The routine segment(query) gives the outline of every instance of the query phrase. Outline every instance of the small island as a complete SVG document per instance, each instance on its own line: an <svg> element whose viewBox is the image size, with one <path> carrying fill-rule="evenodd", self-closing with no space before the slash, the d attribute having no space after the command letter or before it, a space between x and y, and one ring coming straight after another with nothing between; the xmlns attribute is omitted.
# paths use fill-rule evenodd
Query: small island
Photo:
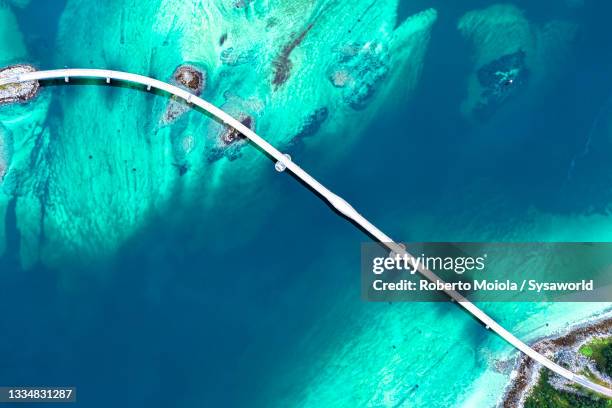
<svg viewBox="0 0 612 408"><path fill-rule="evenodd" d="M18 102L25 102L35 97L39 91L40 85L38 81L30 81L16 84L8 84L0 87L0 105L8 104ZM16 64L0 69L0 78L7 78L21 73L32 72L36 70L34 66L23 64Z"/></svg>
<svg viewBox="0 0 612 408"><path fill-rule="evenodd" d="M178 84L194 93L195 95L199 95L201 92L205 83L205 77L204 73L200 71L192 65L182 65L177 67L173 75L173 80Z"/></svg>
<svg viewBox="0 0 612 408"><path fill-rule="evenodd" d="M173 73L172 78L172 83L188 91L197 96L199 96L206 86L206 75L205 71L201 70L190 64L185 64L177 67ZM174 122L190 108L185 101L181 100L175 96L172 96L169 101L162 119L162 123L167 124Z"/></svg>
<svg viewBox="0 0 612 408"><path fill-rule="evenodd" d="M612 316L575 327L568 332L557 337L544 338L536 342L532 347L537 351L573 372L582 375L592 381L610 387L612 383ZM511 384L507 388L503 401L500 405L505 408L523 407L528 408L568 407L612 407L612 401L604 396L596 394L573 383L542 367L526 356L522 355L519 359L516 366Z"/></svg>

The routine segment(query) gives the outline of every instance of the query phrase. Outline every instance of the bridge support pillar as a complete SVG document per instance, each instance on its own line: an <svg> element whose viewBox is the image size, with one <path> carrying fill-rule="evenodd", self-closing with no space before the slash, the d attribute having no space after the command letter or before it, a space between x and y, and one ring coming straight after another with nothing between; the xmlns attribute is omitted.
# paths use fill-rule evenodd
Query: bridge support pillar
<svg viewBox="0 0 612 408"><path fill-rule="evenodd" d="M275 170L278 172L283 172L286 168L287 167L286 164L280 161L277 161L275 164ZM291 161L291 156L288 154L284 154L288 161Z"/></svg>

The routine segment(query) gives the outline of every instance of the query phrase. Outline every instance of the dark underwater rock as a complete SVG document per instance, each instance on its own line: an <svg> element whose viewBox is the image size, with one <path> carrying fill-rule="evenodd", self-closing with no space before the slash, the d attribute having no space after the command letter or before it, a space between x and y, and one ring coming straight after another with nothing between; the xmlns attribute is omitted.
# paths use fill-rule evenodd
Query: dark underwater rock
<svg viewBox="0 0 612 408"><path fill-rule="evenodd" d="M188 172L189 168L189 164L185 162L180 162L182 163L173 163L173 165L177 170L180 178L181 177L183 176Z"/></svg>
<svg viewBox="0 0 612 408"><path fill-rule="evenodd" d="M228 34L226 33L224 33L220 36L219 41L219 45L222 46L224 44L228 37Z"/></svg>
<svg viewBox="0 0 612 408"><path fill-rule="evenodd" d="M525 64L525 59L526 55L524 51L520 50L514 53L505 55L483 66L478 70L477 75L478 80L483 89L480 100L474 109L475 116L481 119L485 119L489 117L505 102L520 91L526 85L529 74Z"/></svg>
<svg viewBox="0 0 612 408"><path fill-rule="evenodd" d="M388 73L389 68L386 63L388 59L387 49L380 44L372 43L365 44L355 43L350 43L336 50L336 61L329 71L328 78L334 87L339 88L343 90L343 99L350 107L356 110L363 109L367 104L369 100L375 92L380 83Z"/></svg>
<svg viewBox="0 0 612 408"><path fill-rule="evenodd" d="M0 105L18 102L25 102L35 97L39 91L40 85L38 81L31 81L17 84L8 84L0 87ZM27 72L32 72L36 70L34 66L23 64L16 64L18 65L13 65L0 69L0 79Z"/></svg>

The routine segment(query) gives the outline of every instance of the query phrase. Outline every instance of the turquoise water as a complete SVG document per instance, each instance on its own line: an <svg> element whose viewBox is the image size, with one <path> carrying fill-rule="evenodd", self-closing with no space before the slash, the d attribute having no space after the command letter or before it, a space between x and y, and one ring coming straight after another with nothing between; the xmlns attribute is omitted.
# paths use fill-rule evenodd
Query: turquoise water
<svg viewBox="0 0 612 408"><path fill-rule="evenodd" d="M169 126L161 122L168 98L129 87L82 83L46 85L37 99L25 105L0 107L1 138L11 150L0 196L0 253L2 324L0 385L64 384L78 386L80 406L434 407L495 405L510 374L498 365L517 356L513 350L452 304L364 304L359 297L359 244L368 238L332 211L288 174L276 174L272 162L251 146L218 151L218 125L200 112L189 112ZM107 67L168 80L176 66L187 61L207 70L207 85L202 96L233 113L246 112L254 117L256 130L393 236L403 241L606 241L611 239L609 150L612 107L612 65L603 4L585 1L512 2L502 6L483 0L452 6L443 1L174 1L34 1L0 2L0 65L26 61L41 67ZM533 340L608 309L610 304L497 304L482 307L522 339ZM515 86L495 85L484 106L482 75L504 68L504 56L525 53ZM303 41L289 54L292 65L286 84L272 85L277 55L306 29ZM348 81L342 88L331 81Z"/></svg>

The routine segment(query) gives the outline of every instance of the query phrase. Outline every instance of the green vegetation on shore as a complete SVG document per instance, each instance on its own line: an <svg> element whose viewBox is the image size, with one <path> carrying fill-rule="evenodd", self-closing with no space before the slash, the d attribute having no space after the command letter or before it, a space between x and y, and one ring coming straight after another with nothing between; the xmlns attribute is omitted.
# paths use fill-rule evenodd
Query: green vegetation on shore
<svg viewBox="0 0 612 408"><path fill-rule="evenodd" d="M583 355L592 359L595 363L596 367L599 371L608 375L612 375L612 337L607 338L598 338L582 346L579 351Z"/></svg>
<svg viewBox="0 0 612 408"><path fill-rule="evenodd" d="M590 393L586 395L581 395L571 392L558 390L551 385L548 380L551 374L548 369L543 369L542 374L537 385L533 389L524 404L525 408L539 408L566 407L570 408L579 407L589 408L594 407L612 407L612 401ZM612 376L612 337L608 338L597 338L579 348L579 352L584 356L593 360L597 368L600 372ZM592 380L601 380L590 373L588 373Z"/></svg>
<svg viewBox="0 0 612 408"><path fill-rule="evenodd" d="M584 395L566 391L558 390L551 385L548 380L551 373L548 369L543 369L538 384L535 386L526 400L524 406L526 408L601 408L612 407L612 401L592 394Z"/></svg>

